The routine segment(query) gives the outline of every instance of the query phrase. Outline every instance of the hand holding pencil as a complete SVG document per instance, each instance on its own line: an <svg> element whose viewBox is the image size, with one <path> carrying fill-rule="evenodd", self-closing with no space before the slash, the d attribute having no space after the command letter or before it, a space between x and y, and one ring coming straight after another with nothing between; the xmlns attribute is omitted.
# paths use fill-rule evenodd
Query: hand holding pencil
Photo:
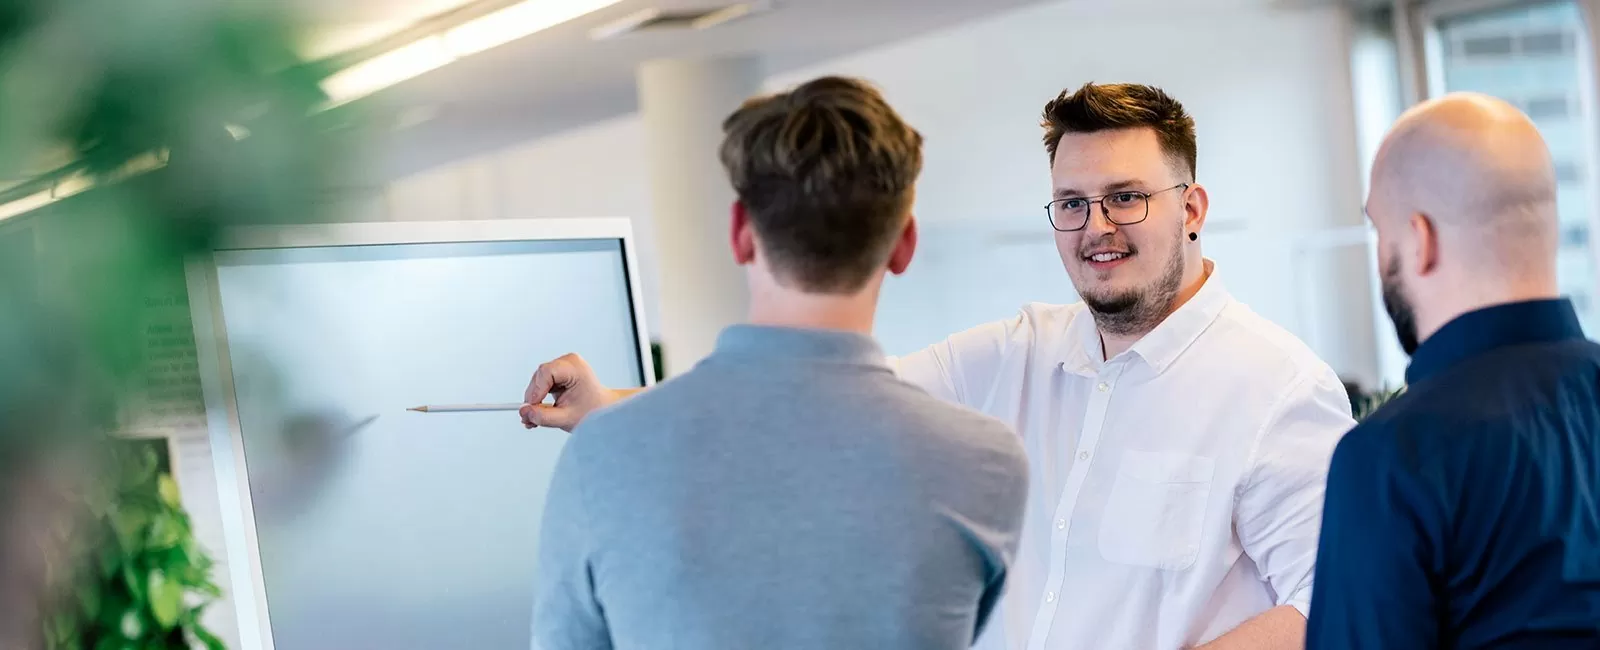
<svg viewBox="0 0 1600 650"><path fill-rule="evenodd" d="M611 389L601 384L588 364L576 354L568 354L539 366L526 389L524 403L504 403L425 405L407 409L414 412L427 413L501 411L519 411L525 428L546 427L559 428L569 432L591 411L608 405L620 399L623 393ZM553 403L544 403L548 397L553 397Z"/></svg>
<svg viewBox="0 0 1600 650"><path fill-rule="evenodd" d="M579 355L569 353L539 366L529 383L524 396L525 404L519 409L526 428L553 427L570 432L590 411L609 405L621 397L601 383L591 368ZM547 396L554 398L552 405L543 403Z"/></svg>

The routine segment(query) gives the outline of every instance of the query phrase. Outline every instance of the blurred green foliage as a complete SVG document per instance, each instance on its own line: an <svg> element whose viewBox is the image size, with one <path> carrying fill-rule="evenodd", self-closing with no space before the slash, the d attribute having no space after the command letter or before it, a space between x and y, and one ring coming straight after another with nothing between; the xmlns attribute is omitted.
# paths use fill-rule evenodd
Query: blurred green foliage
<svg viewBox="0 0 1600 650"><path fill-rule="evenodd" d="M187 256L206 249L222 227L324 221L329 183L342 174L356 147L353 109L323 110L322 70L297 56L298 31L279 3L209 0L0 0L0 179L35 178L9 187L0 180L0 204L48 190L55 182L78 174L95 182L95 188L31 213L0 221L0 231L28 221L49 239L30 268L0 267L0 364L0 647L175 648L214 641L198 624L199 605L216 591L208 576L210 562L197 550L171 480L114 436L127 390L144 368L143 341L135 327L150 284L172 277ZM65 511L64 524L21 529L11 523L44 504ZM50 606L31 622L31 634L17 634L19 616L39 608L15 599L29 593ZM130 165L155 158L166 162L158 171L128 175ZM65 477L43 466L77 468ZM65 453L77 459L66 463L46 462ZM39 498L43 488L65 498Z"/></svg>
<svg viewBox="0 0 1600 650"><path fill-rule="evenodd" d="M138 340L125 331L140 307L141 288L207 245L225 225L321 221L327 183L345 166L347 115L317 110L325 99L318 84L324 72L301 62L294 53L295 32L283 17L264 10L274 4L205 0L0 0L0 178L14 177L66 150L73 163L64 171L81 172L100 182L96 189L42 211L64 246L53 246L39 274L47 280L40 300L25 314L10 314L0 326L0 353L6 361L0 377L0 438L40 437L39 425L18 426L11 409L30 410L42 397L72 395L90 401L71 415L91 418L66 427L75 431L113 426L106 418L118 381L139 370ZM119 182L117 170L153 153L167 158L165 169ZM26 186L0 194L0 202L35 192L38 187Z"/></svg>
<svg viewBox="0 0 1600 650"><path fill-rule="evenodd" d="M223 643L201 624L200 616L210 599L222 595L210 576L212 562L196 545L173 478L159 467L156 441L141 440L113 443L101 447L107 480L91 484L82 499L90 517L84 524L54 540L63 552L49 572L53 582L68 586L58 591L43 629L48 650L105 650L127 648L223 648Z"/></svg>
<svg viewBox="0 0 1600 650"><path fill-rule="evenodd" d="M1397 388L1380 390L1364 398L1355 410L1354 417L1358 422L1365 419L1377 411L1385 404L1405 393L1406 386L1403 385Z"/></svg>

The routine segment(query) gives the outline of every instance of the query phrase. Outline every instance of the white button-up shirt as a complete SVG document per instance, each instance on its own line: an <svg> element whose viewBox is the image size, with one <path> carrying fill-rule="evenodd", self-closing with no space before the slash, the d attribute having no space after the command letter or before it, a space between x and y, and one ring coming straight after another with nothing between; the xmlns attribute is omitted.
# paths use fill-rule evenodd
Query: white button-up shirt
<svg viewBox="0 0 1600 650"><path fill-rule="evenodd" d="M1091 315L1083 305L1027 305L1016 318L980 326L894 362L900 375L935 394L1007 421L1023 439L1032 466L1028 510L1018 558L1008 575L1008 592L980 642L980 648L1142 650L1179 648L1211 640L1275 605L1290 605L1308 612L1326 473L1336 441L1354 424L1345 390L1333 371L1300 341L1231 298L1214 272L1198 293L1128 350L1107 361Z"/></svg>

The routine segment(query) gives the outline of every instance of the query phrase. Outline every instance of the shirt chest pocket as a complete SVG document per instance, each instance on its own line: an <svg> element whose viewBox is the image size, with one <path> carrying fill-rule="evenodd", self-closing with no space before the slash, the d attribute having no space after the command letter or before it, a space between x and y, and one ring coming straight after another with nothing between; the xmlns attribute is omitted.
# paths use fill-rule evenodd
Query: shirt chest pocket
<svg viewBox="0 0 1600 650"><path fill-rule="evenodd" d="M1183 570L1193 565L1198 557L1214 469L1213 458L1178 453L1125 450L1122 455L1102 516L1098 541L1101 555L1109 562L1171 570Z"/></svg>

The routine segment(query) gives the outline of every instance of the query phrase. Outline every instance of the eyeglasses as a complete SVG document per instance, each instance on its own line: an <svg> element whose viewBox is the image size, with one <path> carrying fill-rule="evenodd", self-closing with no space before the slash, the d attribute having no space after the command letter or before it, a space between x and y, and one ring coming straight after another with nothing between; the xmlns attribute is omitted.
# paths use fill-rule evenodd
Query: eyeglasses
<svg viewBox="0 0 1600 650"><path fill-rule="evenodd" d="M1186 189L1191 186L1188 182L1164 189L1149 193L1137 191L1121 191L1097 197L1076 197L1053 200L1045 206L1053 228L1058 231L1069 232L1084 229L1089 222L1091 205L1099 202L1103 214L1111 224L1125 226L1140 223L1148 217L1148 199L1154 195L1180 188Z"/></svg>

